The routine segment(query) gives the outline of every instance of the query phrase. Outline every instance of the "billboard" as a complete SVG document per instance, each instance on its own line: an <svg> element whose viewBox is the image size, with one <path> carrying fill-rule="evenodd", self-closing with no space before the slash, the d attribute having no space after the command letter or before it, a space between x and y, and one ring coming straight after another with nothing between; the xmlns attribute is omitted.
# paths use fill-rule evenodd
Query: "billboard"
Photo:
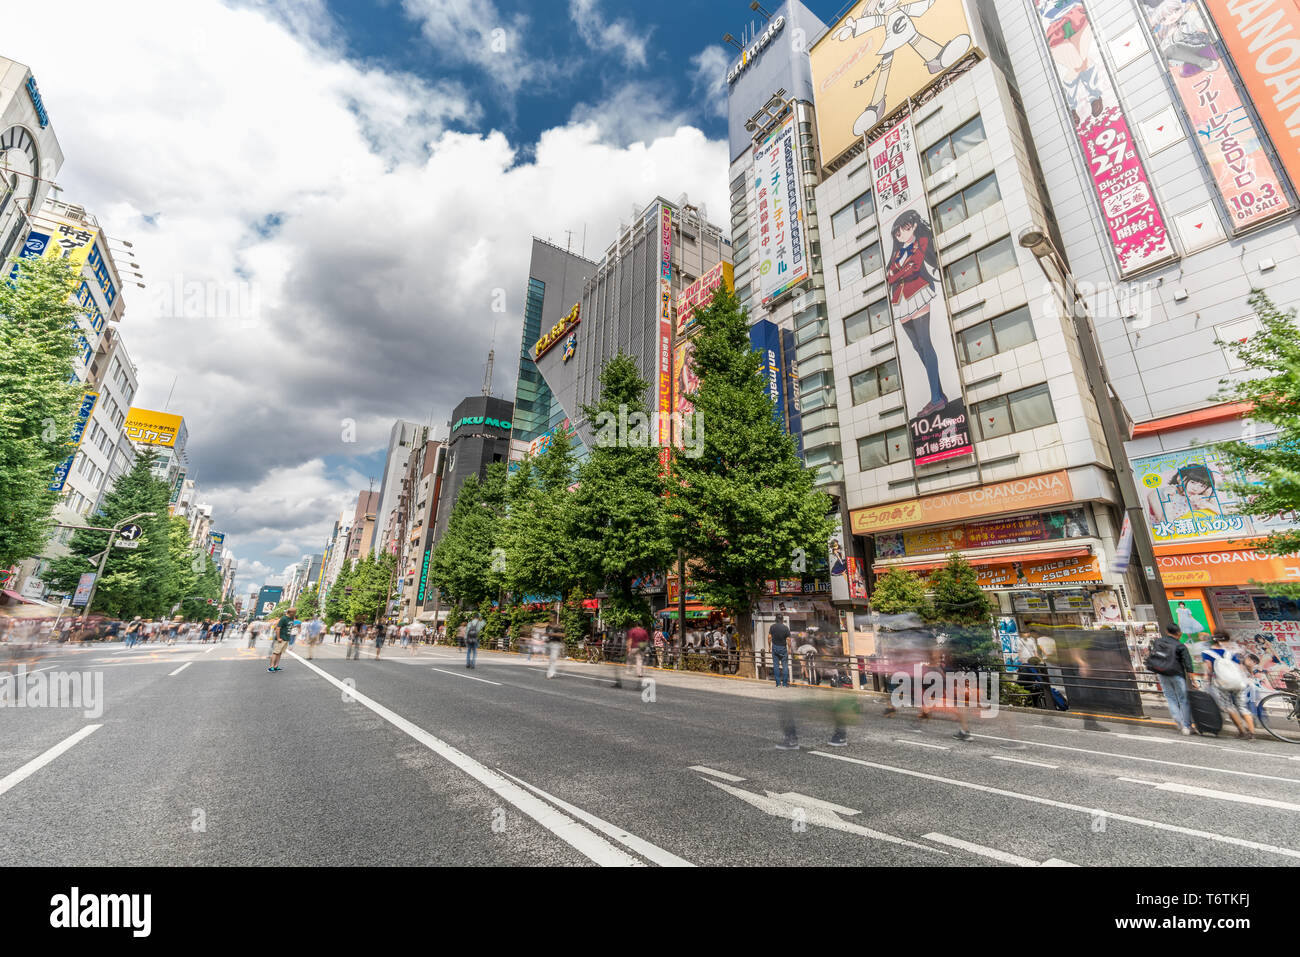
<svg viewBox="0 0 1300 957"><path fill-rule="evenodd" d="M1155 544L1257 536L1293 527L1298 516L1285 514L1269 517L1258 517L1236 514L1242 504L1240 498L1223 487L1227 483L1243 482L1247 477L1232 470L1228 460L1214 446L1200 446L1183 450L1132 459L1132 466ZM1257 442L1262 446L1272 443L1270 437Z"/></svg>
<svg viewBox="0 0 1300 957"><path fill-rule="evenodd" d="M761 293L763 306L810 276L810 259L806 236L803 193L800 177L802 168L797 147L796 125L792 115L755 148L753 159L753 177L757 209L758 240L751 281Z"/></svg>
<svg viewBox="0 0 1300 957"><path fill-rule="evenodd" d="M795 337L793 329L783 328L781 332L782 360L782 374L787 424L787 430L795 439L797 455L803 460L802 418L798 377Z"/></svg>
<svg viewBox="0 0 1300 957"><path fill-rule="evenodd" d="M694 327L693 317L697 308L703 308L709 305L717 288L724 285L730 291L734 291L734 271L732 263L720 262L680 293L677 299L677 323L676 330L679 338L693 333Z"/></svg>
<svg viewBox="0 0 1300 957"><path fill-rule="evenodd" d="M672 366L673 300L671 281L672 217L669 207L661 206L660 219L660 308L658 342L658 403L658 445L665 450L671 445L671 425L673 370Z"/></svg>
<svg viewBox="0 0 1300 957"><path fill-rule="evenodd" d="M123 427L127 437L131 442L168 447L174 447L182 428L183 416L132 407L129 412Z"/></svg>
<svg viewBox="0 0 1300 957"><path fill-rule="evenodd" d="M99 230L86 224L57 217L52 220L56 223L44 251L46 258L64 258L78 268L85 264L99 234Z"/></svg>
<svg viewBox="0 0 1300 957"><path fill-rule="evenodd" d="M98 573L91 572L81 574L75 593L71 602L73 606L84 607L89 599L90 593Z"/></svg>
<svg viewBox="0 0 1300 957"><path fill-rule="evenodd" d="M1206 0L1210 12L1265 129L1270 136L1293 185L1300 189L1300 68L1300 0Z"/></svg>
<svg viewBox="0 0 1300 957"><path fill-rule="evenodd" d="M1138 0L1139 7L1186 115L1196 133L1196 141L1232 221L1235 233L1284 211L1291 206L1254 123L1224 62L1224 50L1198 0Z"/></svg>
<svg viewBox="0 0 1300 957"><path fill-rule="evenodd" d="M895 331L896 346L915 465L924 465L974 453L936 247L911 119L906 116L870 146L869 158L878 214L889 253L886 276Z"/></svg>
<svg viewBox="0 0 1300 957"><path fill-rule="evenodd" d="M897 0L867 0L853 4L849 12L815 45L810 53L820 146L825 161L833 160L900 106L960 60L974 46L962 0L922 0L908 3Z"/></svg>
<svg viewBox="0 0 1300 957"><path fill-rule="evenodd" d="M1126 117L1105 64L1084 4L1078 0L1033 0L1077 138L1089 169L1110 237L1112 249L1123 275L1169 260L1176 255Z"/></svg>
<svg viewBox="0 0 1300 957"><path fill-rule="evenodd" d="M784 380L781 359L781 329L769 320L761 320L750 327L749 334L751 345L760 357L760 377L763 381L764 391L774 404L773 417L782 429L786 429Z"/></svg>
<svg viewBox="0 0 1300 957"><path fill-rule="evenodd" d="M854 534L874 534L881 531L1028 510L1046 506L1068 504L1075 499L1067 470L1053 472L965 489L851 511L851 526Z"/></svg>
<svg viewBox="0 0 1300 957"><path fill-rule="evenodd" d="M76 414L69 440L64 444L72 450L56 468L54 477L49 486L49 491L62 492L83 437L86 425L96 404L99 393L86 392Z"/></svg>
<svg viewBox="0 0 1300 957"><path fill-rule="evenodd" d="M689 414L693 409L693 405L688 396L698 390L700 382L691 366L694 353L694 342L688 339L678 341L674 355L674 395L675 411L682 415Z"/></svg>

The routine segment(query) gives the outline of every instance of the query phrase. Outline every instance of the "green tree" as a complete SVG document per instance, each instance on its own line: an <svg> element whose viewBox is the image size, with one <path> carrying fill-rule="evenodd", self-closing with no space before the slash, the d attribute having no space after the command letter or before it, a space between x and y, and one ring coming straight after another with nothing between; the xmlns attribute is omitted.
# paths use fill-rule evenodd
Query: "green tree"
<svg viewBox="0 0 1300 957"><path fill-rule="evenodd" d="M178 571L174 560L168 504L170 495L168 486L150 473L156 452L148 450L138 455L131 470L118 479L112 491L105 495L99 513L93 518L96 525L109 527L139 513L154 512L154 516L137 519L143 531L135 549L113 548L107 559L103 577L97 584L93 609L117 617L161 618L169 613L172 606L179 598ZM78 530L69 542L69 554L52 562L47 579L55 591L72 592L83 573L95 570L108 541L109 532Z"/></svg>
<svg viewBox="0 0 1300 957"><path fill-rule="evenodd" d="M1277 427L1276 438L1267 444L1245 439L1219 445L1234 472L1247 477L1245 481L1225 483L1226 490L1242 498L1241 513L1262 518L1300 514L1300 340L1296 310L1280 311L1265 292L1256 289L1248 300L1260 322L1262 330L1244 341L1219 343L1232 350L1253 374L1243 381L1222 380L1216 400L1251 404L1250 420ZM1300 552L1300 526L1272 532L1258 547L1261 551L1278 556ZM1300 586L1268 582L1259 583L1273 594L1300 597Z"/></svg>
<svg viewBox="0 0 1300 957"><path fill-rule="evenodd" d="M393 573L397 557L390 553L373 553L358 562L350 582L351 592L346 601L347 619L378 623L384 618L392 588Z"/></svg>
<svg viewBox="0 0 1300 957"><path fill-rule="evenodd" d="M554 595L564 596L579 578L574 566L579 549L574 534L574 495L570 490L573 483L574 465L569 435L558 431L542 455L525 459L507 481L505 514L500 523L497 541L504 560L497 563L501 583L520 600L539 595L545 600Z"/></svg>
<svg viewBox="0 0 1300 957"><path fill-rule="evenodd" d="M304 619L314 618L320 611L320 599L318 586L313 584L298 598L298 605L300 616Z"/></svg>
<svg viewBox="0 0 1300 957"><path fill-rule="evenodd" d="M457 495L444 535L430 556L430 581L443 591L443 597L468 608L475 608L484 601L497 597L502 583L504 552L495 552L506 504L507 469L504 463L492 463L483 482L479 482L476 476L470 476Z"/></svg>
<svg viewBox="0 0 1300 957"><path fill-rule="evenodd" d="M988 595L979 588L976 570L960 554L954 552L949 557L947 563L930 574L929 585L933 598L934 616L938 627L947 637L945 645L950 664L955 670L1002 669L1000 646L995 639L992 623L994 604Z"/></svg>
<svg viewBox="0 0 1300 957"><path fill-rule="evenodd" d="M692 575L693 590L706 602L726 610L735 618L741 652L752 649L751 608L765 580L790 573L795 562L823 551L835 524L828 516L830 498L814 489L814 476L798 459L793 439L774 421L774 407L759 378L760 357L751 350L746 320L733 293L722 288L709 306L698 312L693 365L701 384L692 401L696 412L698 456L672 455L672 494L668 503L676 540L700 566ZM753 667L748 656L742 655L742 669Z"/></svg>
<svg viewBox="0 0 1300 957"><path fill-rule="evenodd" d="M345 558L342 564L340 571L327 595L325 605L325 615L327 622L331 625L340 620L350 624L354 621L348 615L348 592L353 574L353 561Z"/></svg>
<svg viewBox="0 0 1300 957"><path fill-rule="evenodd" d="M913 612L925 619L933 618L934 612L927 593L926 583L915 572L900 568L892 568L879 578L871 598L871 607L877 614L896 615Z"/></svg>
<svg viewBox="0 0 1300 957"><path fill-rule="evenodd" d="M590 454L580 467L573 522L574 535L581 544L575 551L575 562L589 591L602 591L608 596L602 609L606 623L616 628L652 623L652 611L646 598L632 589L635 579L668 568L676 555L665 503L663 472L658 449L648 442L627 441L629 429L620 435L619 422L649 421L645 397L649 387L631 357L620 351L601 371L601 392L595 404L583 407L583 413L597 437Z"/></svg>
<svg viewBox="0 0 1300 957"><path fill-rule="evenodd" d="M51 510L59 494L49 489L56 468L72 450L67 445L84 389L79 383L69 383L76 347L76 310L71 300L75 271L64 260L18 259L16 279L0 281L0 569L41 552L51 532Z"/></svg>

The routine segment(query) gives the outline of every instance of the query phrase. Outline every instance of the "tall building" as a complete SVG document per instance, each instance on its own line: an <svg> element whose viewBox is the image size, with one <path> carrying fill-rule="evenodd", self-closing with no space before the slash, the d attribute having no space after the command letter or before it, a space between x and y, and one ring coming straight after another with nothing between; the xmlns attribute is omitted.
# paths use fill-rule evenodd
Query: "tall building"
<svg viewBox="0 0 1300 957"><path fill-rule="evenodd" d="M532 358L580 441L589 448L595 434L581 414L582 405L594 402L600 393L600 375L606 363L621 350L631 355L648 384L646 406L660 415L658 442L666 446L674 392L672 361L675 304L679 295L720 264L731 262L731 245L719 227L708 222L701 210L684 202L672 203L660 196L636 214L632 225L625 225L582 287L581 298L560 309L562 318L547 328L532 346Z"/></svg>
<svg viewBox="0 0 1300 957"><path fill-rule="evenodd" d="M25 65L0 56L0 171L0 263L7 261L23 248L28 231L34 227L34 217L45 201L64 160L64 155L56 137L47 106L42 98L35 78Z"/></svg>
<svg viewBox="0 0 1300 957"><path fill-rule="evenodd" d="M529 270L514 408L512 439L519 454L540 437L554 431L568 417L540 372L533 358L533 348L544 332L560 322L580 299L585 281L597 270L594 262L534 236Z"/></svg>
<svg viewBox="0 0 1300 957"><path fill-rule="evenodd" d="M392 427L385 460L384 472L378 492L378 501L375 514L376 532L372 550L396 553L396 543L385 537L386 531L392 527L392 513L396 506L396 501L411 450L422 427L412 422L398 419Z"/></svg>
<svg viewBox="0 0 1300 957"><path fill-rule="evenodd" d="M508 401L494 396L470 396L460 402L453 412L450 436L445 448L442 479L438 489L437 510L432 542L436 543L444 534L455 500L466 480L472 475L482 481L492 463L509 461L513 405Z"/></svg>
<svg viewBox="0 0 1300 957"><path fill-rule="evenodd" d="M425 439L412 453L403 482L403 500L406 506L402 521L402 548L398 563L399 591L392 617L401 621L411 621L422 615L426 601L432 607L432 589L428 584L429 563L431 554L446 443Z"/></svg>

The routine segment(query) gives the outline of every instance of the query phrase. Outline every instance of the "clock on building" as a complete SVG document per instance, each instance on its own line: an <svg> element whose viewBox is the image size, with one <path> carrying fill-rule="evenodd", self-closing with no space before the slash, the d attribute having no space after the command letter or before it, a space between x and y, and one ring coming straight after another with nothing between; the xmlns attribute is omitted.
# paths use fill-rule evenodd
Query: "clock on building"
<svg viewBox="0 0 1300 957"><path fill-rule="evenodd" d="M26 128L16 125L4 131L0 138L0 259L7 257L25 222L17 210L32 211L38 187L39 158L36 140Z"/></svg>

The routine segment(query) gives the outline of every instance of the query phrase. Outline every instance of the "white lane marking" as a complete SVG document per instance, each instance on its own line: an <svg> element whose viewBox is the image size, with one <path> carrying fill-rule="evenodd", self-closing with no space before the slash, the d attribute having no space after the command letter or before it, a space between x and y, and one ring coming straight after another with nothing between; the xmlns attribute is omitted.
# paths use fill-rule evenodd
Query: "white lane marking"
<svg viewBox="0 0 1300 957"><path fill-rule="evenodd" d="M564 677L580 678L586 680L591 680L608 682L612 679L608 677L585 675L561 672L557 671L557 676ZM536 670L541 671L540 667Z"/></svg>
<svg viewBox="0 0 1300 957"><path fill-rule="evenodd" d="M439 755L501 797L592 861L602 866L644 866L643 862L622 851L599 835L558 811L469 756L449 745L402 716L373 700L291 651L291 656L348 695L349 699L360 704Z"/></svg>
<svg viewBox="0 0 1300 957"><path fill-rule="evenodd" d="M1059 859L1051 858L1041 863L1041 867L1079 867L1079 865Z"/></svg>
<svg viewBox="0 0 1300 957"><path fill-rule="evenodd" d="M102 727L99 723L86 726L0 780L0 796L49 763L95 731Z"/></svg>
<svg viewBox="0 0 1300 957"><path fill-rule="evenodd" d="M24 674L29 675L52 669L59 665L50 665L39 668L26 670ZM15 672L4 671L0 673L0 681L7 680L13 680Z"/></svg>
<svg viewBox="0 0 1300 957"><path fill-rule="evenodd" d="M507 772L501 773L578 819L613 838L654 863L666 867L695 867L692 863L630 833L624 829L601 819L530 784Z"/></svg>
<svg viewBox="0 0 1300 957"><path fill-rule="evenodd" d="M182 671L189 667L193 662L187 662L179 667L167 676L174 676L178 674Z"/></svg>
<svg viewBox="0 0 1300 957"><path fill-rule="evenodd" d="M501 686L501 683L459 673L438 668L431 668L431 670L445 674L469 679L498 686Z"/></svg>
<svg viewBox="0 0 1300 957"><path fill-rule="evenodd" d="M215 644L202 653L204 654L208 654L216 650L219 646Z"/></svg>
<svg viewBox="0 0 1300 957"><path fill-rule="evenodd" d="M924 834L923 839L932 841L1008 864L1021 867L1033 867L1046 866L1037 861L999 850L935 832ZM1057 862L1057 867L1066 862Z"/></svg>
<svg viewBox="0 0 1300 957"><path fill-rule="evenodd" d="M1300 761L1300 756L1290 756L1257 749L1246 749L1208 743L1184 736L1157 737L1153 735L1141 735L1111 731L1108 736L1162 744L1192 746L1207 748L1278 760ZM1033 725L1033 727L1049 730L1086 733L1080 729L1059 727L1047 725Z"/></svg>
<svg viewBox="0 0 1300 957"><path fill-rule="evenodd" d="M906 739L893 739L898 743L900 743L927 748L948 751L950 747Z"/></svg>
<svg viewBox="0 0 1300 957"><path fill-rule="evenodd" d="M745 778L703 766L691 766L687 769L707 774L732 783L740 783L746 780Z"/></svg>
<svg viewBox="0 0 1300 957"><path fill-rule="evenodd" d="M1300 779L1296 779L1230 769L1190 764L1121 753L1104 751L1019 739L1023 743L1033 746L1062 750L1171 766L1187 769L1197 770L1300 784ZM974 734L976 738L1001 741L1014 741L1015 739L983 734Z"/></svg>
<svg viewBox="0 0 1300 957"><path fill-rule="evenodd" d="M1300 804L1272 799L1169 782L1154 782L1121 777L1120 781L1151 786L1157 790L1267 807L1285 810L1300 811Z"/></svg>
<svg viewBox="0 0 1300 957"><path fill-rule="evenodd" d="M875 763L852 757L813 750L809 754L843 761L890 772L1025 801L1094 816L1100 813L1109 819L1133 824L1271 853L1292 858L1300 858L1300 850L1291 849L1136 817L1096 808L1090 808L1042 797L911 770Z"/></svg>
<svg viewBox="0 0 1300 957"><path fill-rule="evenodd" d="M1007 756L994 754L989 756L993 759L997 760L1039 767L1049 769L1056 769L1060 766Z"/></svg>

